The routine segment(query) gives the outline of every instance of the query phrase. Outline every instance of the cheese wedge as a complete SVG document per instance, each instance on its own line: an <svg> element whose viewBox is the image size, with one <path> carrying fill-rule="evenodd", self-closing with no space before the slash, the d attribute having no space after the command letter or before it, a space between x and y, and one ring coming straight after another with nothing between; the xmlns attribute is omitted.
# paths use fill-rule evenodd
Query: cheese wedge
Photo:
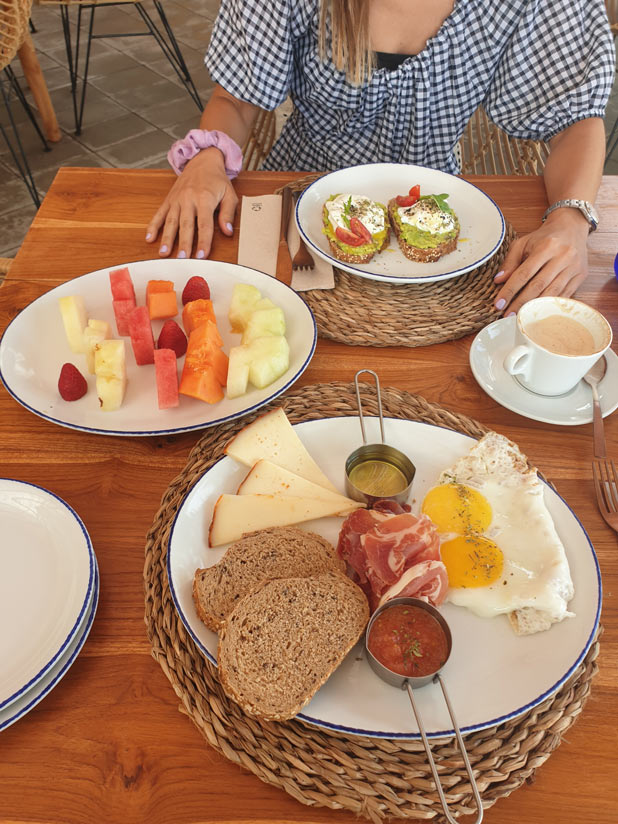
<svg viewBox="0 0 618 824"><path fill-rule="evenodd" d="M365 505L361 503L326 489L267 460L261 460L256 463L237 490L238 495L256 494L279 495L331 501L339 504L341 508L337 514L345 515Z"/></svg>
<svg viewBox="0 0 618 824"><path fill-rule="evenodd" d="M339 494L335 486L330 482L310 455L296 433L282 408L278 408L257 419L239 432L226 446L225 453L241 463L253 467L259 460L266 459L279 466L334 493Z"/></svg>
<svg viewBox="0 0 618 824"><path fill-rule="evenodd" d="M243 495L222 494L216 502L209 531L209 546L214 547L229 543L238 539L245 533L277 526L287 526L323 517L336 515L340 509L342 502L319 499L311 499L292 496L251 494Z"/></svg>

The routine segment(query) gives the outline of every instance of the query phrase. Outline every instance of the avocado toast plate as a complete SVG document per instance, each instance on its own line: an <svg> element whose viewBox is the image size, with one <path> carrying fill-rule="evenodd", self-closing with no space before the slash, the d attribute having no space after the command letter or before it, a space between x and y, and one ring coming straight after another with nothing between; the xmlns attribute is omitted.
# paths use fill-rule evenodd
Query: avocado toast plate
<svg viewBox="0 0 618 824"><path fill-rule="evenodd" d="M296 205L295 215L300 234L310 250L340 269L371 280L394 283L420 283L435 282L457 277L483 264L497 252L504 238L505 228L504 218L497 204L479 188L457 176L420 166L390 163L377 163L344 168L320 177L301 194ZM439 260L419 262L407 259L399 247L393 232L389 246L366 263L351 262L339 259L334 255L327 236L323 233L323 211L325 202L335 194L342 192L365 196L384 205L416 184L420 186L422 195L448 193L448 203L458 217L460 229L455 249L441 256Z"/></svg>

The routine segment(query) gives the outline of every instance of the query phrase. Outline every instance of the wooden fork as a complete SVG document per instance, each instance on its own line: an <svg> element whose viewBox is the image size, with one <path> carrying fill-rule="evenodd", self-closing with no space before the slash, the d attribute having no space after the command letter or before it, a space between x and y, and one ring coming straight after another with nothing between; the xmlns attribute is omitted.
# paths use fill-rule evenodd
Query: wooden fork
<svg viewBox="0 0 618 824"><path fill-rule="evenodd" d="M602 516L606 522L614 531L618 532L618 473L613 460L604 459L595 459L592 465L595 489L598 506Z"/></svg>

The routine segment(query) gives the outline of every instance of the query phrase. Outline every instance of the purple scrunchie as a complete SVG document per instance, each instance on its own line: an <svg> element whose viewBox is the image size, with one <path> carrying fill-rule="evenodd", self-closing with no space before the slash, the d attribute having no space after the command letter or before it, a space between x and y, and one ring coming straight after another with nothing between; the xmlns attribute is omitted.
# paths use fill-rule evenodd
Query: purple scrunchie
<svg viewBox="0 0 618 824"><path fill-rule="evenodd" d="M241 150L235 141L221 131L211 130L191 129L184 139L176 141L169 150L167 158L170 165L177 175L181 174L187 162L195 156L202 150L212 147L216 147L222 152L225 162L225 171L229 179L235 178L241 170L243 158Z"/></svg>

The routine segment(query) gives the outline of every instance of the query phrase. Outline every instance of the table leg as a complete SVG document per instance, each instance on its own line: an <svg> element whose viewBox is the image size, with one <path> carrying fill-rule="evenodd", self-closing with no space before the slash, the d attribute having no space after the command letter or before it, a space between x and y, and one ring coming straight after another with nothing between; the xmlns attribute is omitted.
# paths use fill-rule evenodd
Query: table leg
<svg viewBox="0 0 618 824"><path fill-rule="evenodd" d="M22 45L18 51L18 55L23 69L26 80L34 98L36 106L42 119L45 133L48 140L52 142L58 142L61 138L61 133L45 81L30 34L27 34Z"/></svg>

